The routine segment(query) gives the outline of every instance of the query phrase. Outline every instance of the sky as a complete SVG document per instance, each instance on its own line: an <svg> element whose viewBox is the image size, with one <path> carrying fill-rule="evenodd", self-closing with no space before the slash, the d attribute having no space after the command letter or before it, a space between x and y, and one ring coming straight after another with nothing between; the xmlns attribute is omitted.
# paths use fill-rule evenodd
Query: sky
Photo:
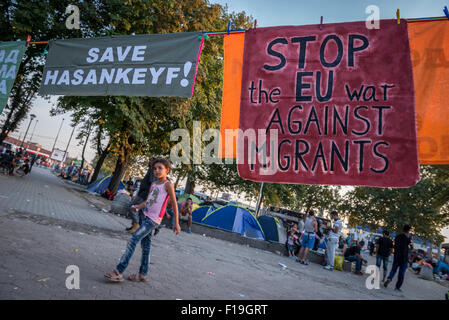
<svg viewBox="0 0 449 320"><path fill-rule="evenodd" d="M365 9L372 4L378 7L381 19L396 19L396 9L400 9L401 18L412 18L444 16L443 7L449 5L448 0L383 0L379 1L369 0L295 0L213 0L209 2L227 5L230 12L238 12L242 11L256 19L258 27L264 27L286 25L303 25L320 23L320 17L323 16L323 23L332 23L356 21L365 21L368 16ZM36 119L38 120L33 136L33 142L37 142L47 149L51 150L63 118L63 125L55 147L65 151L72 130L69 114L50 117L49 112L51 108L51 104L56 102L56 97L52 97L50 102L41 98L36 99L30 112L37 116L31 125L28 135L28 141L34 128ZM75 131L68 150L70 157L81 157L82 147L75 138L78 131ZM28 117L12 136L18 138L23 136L29 123ZM95 155L95 150L91 148L89 144L86 150L86 160L91 161ZM449 228L443 232L449 241Z"/></svg>

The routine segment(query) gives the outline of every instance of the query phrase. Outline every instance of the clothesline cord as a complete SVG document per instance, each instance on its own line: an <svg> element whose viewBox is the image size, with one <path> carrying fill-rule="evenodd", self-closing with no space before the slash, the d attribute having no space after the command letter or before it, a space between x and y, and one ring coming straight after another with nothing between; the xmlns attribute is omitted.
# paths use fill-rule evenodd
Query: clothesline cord
<svg viewBox="0 0 449 320"><path fill-rule="evenodd" d="M232 30L216 31L204 32L202 33L209 35L207 36L223 35L232 34L243 33L247 30L245 29L242 29L238 30ZM409 22L419 22L428 21L449 20L446 16L442 16L440 17L436 17L418 18L414 18L406 19L408 23ZM35 41L33 42L28 42L28 44L33 45L46 44L50 43L47 41Z"/></svg>

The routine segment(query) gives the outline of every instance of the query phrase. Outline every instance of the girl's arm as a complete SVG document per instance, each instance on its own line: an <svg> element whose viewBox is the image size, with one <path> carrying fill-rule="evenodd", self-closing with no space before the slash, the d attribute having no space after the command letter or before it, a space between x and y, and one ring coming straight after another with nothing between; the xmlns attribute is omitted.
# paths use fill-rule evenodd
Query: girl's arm
<svg viewBox="0 0 449 320"><path fill-rule="evenodd" d="M141 209L145 208L146 204L146 200L144 200L144 201L137 205L130 206L132 207L130 208L136 211L140 210ZM151 189L151 186L154 182L150 184L149 189Z"/></svg>
<svg viewBox="0 0 449 320"><path fill-rule="evenodd" d="M172 205L172 208L174 216L174 224L173 229L177 236L180 233L181 229L179 223L179 218L178 207L176 199L175 192L174 188L171 182L167 183L166 183L164 187L168 194Z"/></svg>
<svg viewBox="0 0 449 320"><path fill-rule="evenodd" d="M137 211L144 208L146 204L146 201L141 202L140 204L131 206L132 209L136 211Z"/></svg>

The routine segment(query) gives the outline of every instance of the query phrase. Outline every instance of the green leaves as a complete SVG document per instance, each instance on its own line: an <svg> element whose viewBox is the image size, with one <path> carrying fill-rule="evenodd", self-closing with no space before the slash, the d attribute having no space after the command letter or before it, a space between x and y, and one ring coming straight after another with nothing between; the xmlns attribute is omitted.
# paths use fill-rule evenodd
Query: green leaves
<svg viewBox="0 0 449 320"><path fill-rule="evenodd" d="M357 187L345 196L346 203L344 203L340 206L340 210L344 211L351 219L352 223L356 223L363 226L368 225L374 230L381 226L391 231L401 232L403 224L407 223L414 227L414 233L420 237L432 241L437 245L444 240L440 233L441 229L449 225L448 194L449 185L447 182L448 171L442 167L436 166L421 166L421 180L418 184L411 188L402 189L384 188L373 188Z"/></svg>

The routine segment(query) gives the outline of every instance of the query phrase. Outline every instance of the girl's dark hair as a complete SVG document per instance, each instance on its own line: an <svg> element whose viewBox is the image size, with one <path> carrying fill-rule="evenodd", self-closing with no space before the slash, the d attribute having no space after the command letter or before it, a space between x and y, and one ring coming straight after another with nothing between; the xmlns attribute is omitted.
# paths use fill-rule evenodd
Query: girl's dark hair
<svg viewBox="0 0 449 320"><path fill-rule="evenodd" d="M161 163L168 171L169 173L171 170L171 164L167 159L163 158L157 158L159 159L154 159L152 162L152 168L154 171L154 167L157 163Z"/></svg>

